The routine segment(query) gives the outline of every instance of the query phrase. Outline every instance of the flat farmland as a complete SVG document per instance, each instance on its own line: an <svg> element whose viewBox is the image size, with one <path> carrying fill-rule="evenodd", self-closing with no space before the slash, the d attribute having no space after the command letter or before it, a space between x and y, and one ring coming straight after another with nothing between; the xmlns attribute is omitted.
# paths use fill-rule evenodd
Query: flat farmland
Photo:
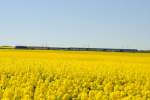
<svg viewBox="0 0 150 100"><path fill-rule="evenodd" d="M150 100L150 53L130 53L108 52L100 52L76 51L40 50L11 50L0 50L0 99L5 100Z"/></svg>

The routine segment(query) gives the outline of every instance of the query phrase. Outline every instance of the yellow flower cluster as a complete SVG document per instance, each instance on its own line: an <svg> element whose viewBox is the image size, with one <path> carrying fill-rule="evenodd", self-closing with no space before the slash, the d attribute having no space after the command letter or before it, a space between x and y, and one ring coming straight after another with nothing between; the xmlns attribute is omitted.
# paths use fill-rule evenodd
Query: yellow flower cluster
<svg viewBox="0 0 150 100"><path fill-rule="evenodd" d="M150 100L150 54L146 53L120 53L108 52L110 53L104 52L95 52L63 51L52 51L42 50L44 51L36 50L0 50L0 100Z"/></svg>

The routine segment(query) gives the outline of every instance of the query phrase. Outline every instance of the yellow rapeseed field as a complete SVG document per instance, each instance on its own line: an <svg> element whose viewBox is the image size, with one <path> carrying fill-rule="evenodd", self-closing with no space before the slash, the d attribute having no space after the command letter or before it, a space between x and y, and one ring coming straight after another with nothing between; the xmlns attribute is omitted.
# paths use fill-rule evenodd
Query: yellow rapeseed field
<svg viewBox="0 0 150 100"><path fill-rule="evenodd" d="M81 51L83 52L75 51L66 51L30 50L0 50L0 100L150 100L150 53L126 53L104 52L93 52Z"/></svg>

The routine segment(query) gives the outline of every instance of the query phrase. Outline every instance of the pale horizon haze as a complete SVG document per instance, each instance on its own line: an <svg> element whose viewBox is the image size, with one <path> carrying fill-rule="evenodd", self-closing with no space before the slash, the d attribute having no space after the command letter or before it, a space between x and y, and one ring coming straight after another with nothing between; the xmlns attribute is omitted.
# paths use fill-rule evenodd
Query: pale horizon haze
<svg viewBox="0 0 150 100"><path fill-rule="evenodd" d="M1 0L0 3L0 45L24 45L45 46L68 47L82 47L105 48L121 48L125 49L125 48L129 49L133 48L134 49L150 49L150 0Z"/></svg>

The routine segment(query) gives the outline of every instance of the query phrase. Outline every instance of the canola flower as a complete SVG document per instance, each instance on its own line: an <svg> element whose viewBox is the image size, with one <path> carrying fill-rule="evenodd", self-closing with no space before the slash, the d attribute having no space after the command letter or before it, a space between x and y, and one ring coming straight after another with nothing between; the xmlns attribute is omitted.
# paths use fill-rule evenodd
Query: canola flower
<svg viewBox="0 0 150 100"><path fill-rule="evenodd" d="M103 52L96 52L62 51L50 51L44 50L42 51L38 50L0 50L0 100L150 100L150 53L125 53Z"/></svg>

